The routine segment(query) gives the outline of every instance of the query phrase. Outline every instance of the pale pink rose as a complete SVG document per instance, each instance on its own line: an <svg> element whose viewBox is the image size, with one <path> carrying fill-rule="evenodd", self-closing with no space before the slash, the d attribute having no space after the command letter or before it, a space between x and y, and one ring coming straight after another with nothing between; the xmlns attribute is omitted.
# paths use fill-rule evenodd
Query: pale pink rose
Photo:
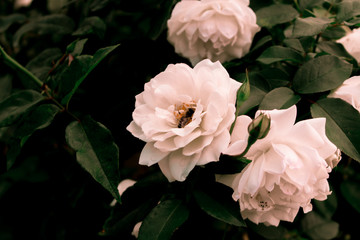
<svg viewBox="0 0 360 240"><path fill-rule="evenodd" d="M254 35L261 29L256 23L256 16L252 9L248 7L250 1L246 0L184 0L176 4L168 23L168 41L175 46L175 52L189 59L193 65L203 59L207 58L213 61L219 60L221 62L229 61L233 59L243 57L249 50L253 40Z"/></svg>
<svg viewBox="0 0 360 240"><path fill-rule="evenodd" d="M135 109L133 113L133 120L126 129L134 135L147 143L141 153L139 163L148 166L158 163L162 171L169 181L184 181L192 169L197 165L203 165L211 162L218 161L220 155L228 146L230 139L229 128L234 120L236 93L241 84L230 78L224 67L218 62L213 63L209 60L202 60L193 69L185 64L169 65L164 72L159 74L145 84L145 90L136 97Z"/></svg>
<svg viewBox="0 0 360 240"><path fill-rule="evenodd" d="M348 53L349 53L356 59L359 64L360 62L360 28L356 28L358 29L354 29L349 33L345 36L338 40L337 41L337 42L342 44Z"/></svg>
<svg viewBox="0 0 360 240"><path fill-rule="evenodd" d="M231 175L218 175L216 180L234 188L233 199L239 201L241 213L244 219L248 219L257 224L262 223L277 226L281 220L292 222L302 206L304 213L312 211L311 199L325 200L330 193L329 186L327 180L330 169L326 160L334 154L337 150L336 146L329 141L325 133L325 118L318 118L301 121L294 125L296 117L296 105L286 110L278 110L264 111L271 119L270 131L266 137L255 142L245 156L251 161L239 174ZM223 153L231 155L240 155L246 147L248 135L247 126L253 121L247 116L239 116L237 120L231 138L230 147ZM260 111L255 114L259 115Z"/></svg>
<svg viewBox="0 0 360 240"><path fill-rule="evenodd" d="M328 171L330 172L333 168L337 166L337 165L340 161L342 157L341 154L341 150L339 149L337 149L332 155L325 159L327 164L328 164Z"/></svg>
<svg viewBox="0 0 360 240"><path fill-rule="evenodd" d="M329 94L328 97L335 98L339 98L345 101L350 104L356 109L360 112L360 76L354 76L344 81L343 84Z"/></svg>

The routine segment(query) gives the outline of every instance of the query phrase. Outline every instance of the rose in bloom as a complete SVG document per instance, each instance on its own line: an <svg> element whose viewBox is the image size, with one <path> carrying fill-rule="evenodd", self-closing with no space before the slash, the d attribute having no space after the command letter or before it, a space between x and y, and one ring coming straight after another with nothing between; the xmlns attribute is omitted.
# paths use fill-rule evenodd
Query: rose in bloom
<svg viewBox="0 0 360 240"><path fill-rule="evenodd" d="M338 149L329 141L325 134L325 118L318 118L301 121L294 125L296 117L296 106L283 110L263 111L270 116L271 122L270 129L266 137L255 142L244 156L252 161L238 174L232 175L220 175L216 177L218 181L234 188L233 199L239 201L241 213L244 219L248 218L255 223L262 223L277 226L281 220L292 222L301 206L305 213L312 210L311 199L325 200L330 193L329 186L327 180L332 167L328 165L326 158L330 163ZM240 155L246 147L248 136L248 126L252 120L246 116L239 116L237 120L231 138L231 142L224 154L235 155ZM260 114L259 110L256 115Z"/></svg>
<svg viewBox="0 0 360 240"><path fill-rule="evenodd" d="M354 76L344 81L342 85L341 85L336 89L331 92L328 96L329 97L335 98L339 98L345 101L350 104L356 109L360 112L360 76Z"/></svg>
<svg viewBox="0 0 360 240"><path fill-rule="evenodd" d="M360 62L360 28L356 28L358 29L354 29L349 33L345 36L338 40L337 41L337 42L342 44L348 53L349 53L356 59L359 64Z"/></svg>
<svg viewBox="0 0 360 240"><path fill-rule="evenodd" d="M203 165L209 162L218 161L221 152L227 148L230 140L229 128L234 120L236 93L241 84L230 78L224 67L218 62L213 63L209 60L203 60L193 68L185 64L169 65L164 72L159 74L145 84L145 90L136 97L135 109L133 113L133 120L126 129L134 135L147 143L141 153L139 163L148 166L158 163L162 171L169 181L184 181L191 170L197 165Z"/></svg>
<svg viewBox="0 0 360 240"><path fill-rule="evenodd" d="M249 51L254 35L261 29L256 23L256 16L252 9L248 7L250 1L246 0L184 0L176 4L168 23L168 41L175 46L175 52L189 59L193 65L203 59L209 58L213 61L218 61L223 62L244 56Z"/></svg>

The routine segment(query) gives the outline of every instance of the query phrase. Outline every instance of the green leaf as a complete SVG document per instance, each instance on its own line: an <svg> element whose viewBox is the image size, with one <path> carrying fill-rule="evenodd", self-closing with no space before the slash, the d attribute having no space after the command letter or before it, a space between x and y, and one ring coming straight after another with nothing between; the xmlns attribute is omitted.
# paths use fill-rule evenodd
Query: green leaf
<svg viewBox="0 0 360 240"><path fill-rule="evenodd" d="M97 16L93 16L91 17L85 18L78 28L72 35L75 36L83 36L93 34L97 35L100 39L103 39L105 35L106 27L106 25L102 19Z"/></svg>
<svg viewBox="0 0 360 240"><path fill-rule="evenodd" d="M337 235L339 231L339 225L338 223L331 220L328 220L323 218L315 212L310 212L306 214L305 214L304 218L301 221L301 226L304 232L313 239L334 239Z"/></svg>
<svg viewBox="0 0 360 240"><path fill-rule="evenodd" d="M259 109L265 110L280 109L286 109L297 103L301 98L299 95L294 94L294 92L290 89L286 87L282 87L274 89L273 90L266 94L259 106Z"/></svg>
<svg viewBox="0 0 360 240"><path fill-rule="evenodd" d="M67 54L71 54L73 57L77 57L78 56L82 53L84 46L88 39L87 38L79 40L80 39L78 39L71 43L67 46L66 51Z"/></svg>
<svg viewBox="0 0 360 240"><path fill-rule="evenodd" d="M314 103L311 107L311 114L313 118L322 117L326 117L326 134L330 141L334 143L337 147L347 155L356 160L360 162L360 113L348 103L340 99L334 98L325 98Z"/></svg>
<svg viewBox="0 0 360 240"><path fill-rule="evenodd" d="M262 27L272 27L278 24L280 24L292 21L294 19L299 16L299 14L291 5L281 4L274 4L276 5L271 5L267 7L262 8L256 11L257 20L257 24Z"/></svg>
<svg viewBox="0 0 360 240"><path fill-rule="evenodd" d="M270 85L270 89L278 88L279 87L283 87L289 85L290 81L290 76L284 71L279 68L267 68L260 71L261 76L267 80Z"/></svg>
<svg viewBox="0 0 360 240"><path fill-rule="evenodd" d="M297 18L295 21L293 30L292 37L297 38L299 37L312 36L316 35L322 32L328 27L331 22L329 19L317 18L313 17L309 17L307 18Z"/></svg>
<svg viewBox="0 0 360 240"><path fill-rule="evenodd" d="M11 168L15 161L22 148L30 136L37 130L43 129L50 125L56 115L60 112L60 108L53 104L43 104L36 108L32 111L24 118L22 120L16 129L14 133L14 138L10 144L9 151L7 155L7 169Z"/></svg>
<svg viewBox="0 0 360 240"><path fill-rule="evenodd" d="M238 114L244 114L251 110L253 108L260 104L263 98L269 90L270 89L270 85L262 75L256 72L250 72L249 75L249 79L251 79L250 86L250 94L247 100L243 103L241 105L238 109ZM239 77L240 82L241 82L245 81L246 75L242 73Z"/></svg>
<svg viewBox="0 0 360 240"><path fill-rule="evenodd" d="M340 188L342 194L348 202L356 211L360 213L360 186L359 182L356 182L352 180L346 180L341 183Z"/></svg>
<svg viewBox="0 0 360 240"><path fill-rule="evenodd" d="M52 14L54 15L49 15L41 17L26 24L21 27L17 31L14 36L13 43L14 48L19 48L21 38L28 32L35 32L41 35L49 34L53 36L60 36L64 35L69 34L73 31L74 25L73 20L69 17L65 15L59 14Z"/></svg>
<svg viewBox="0 0 360 240"><path fill-rule="evenodd" d="M61 102L63 105L68 104L74 94L80 85L95 67L111 52L120 45L116 45L108 47L97 50L93 56L84 55L76 57L70 66L61 77L63 81L61 83L62 85L60 86L61 90L65 95Z"/></svg>
<svg viewBox="0 0 360 240"><path fill-rule="evenodd" d="M260 39L255 43L254 44L250 50L249 54L250 53L256 51L258 49L259 49L272 41L272 37L270 35L266 35L268 36L265 36Z"/></svg>
<svg viewBox="0 0 360 240"><path fill-rule="evenodd" d="M24 119L22 123L16 130L14 134L17 138L21 139L21 143L20 141L21 146L23 146L27 140L36 130L43 129L50 125L56 115L60 112L60 108L53 104L43 104L36 108Z"/></svg>
<svg viewBox="0 0 360 240"><path fill-rule="evenodd" d="M293 82L293 87L296 92L304 94L308 94L313 93L322 92L334 89L342 84L343 81L347 79L351 75L352 69L352 65L334 56L329 55L325 55L312 59L299 68L295 75Z"/></svg>
<svg viewBox="0 0 360 240"><path fill-rule="evenodd" d="M298 52L290 48L279 46L272 46L268 48L257 58L257 62L258 61L265 64L270 64L275 62L284 61L290 61L298 63L301 63L303 60L303 56Z"/></svg>
<svg viewBox="0 0 360 240"><path fill-rule="evenodd" d="M200 190L196 190L193 192L196 201L202 210L211 216L219 220L232 225L236 226L241 227L245 226L245 223L241 216L240 212L240 208L239 204L232 199L231 194L231 190L228 194L224 194L223 189L224 191L225 185L216 184L212 190L213 194ZM216 194L220 192L223 194ZM232 189L226 187L230 190Z"/></svg>
<svg viewBox="0 0 360 240"><path fill-rule="evenodd" d="M22 90L24 91L19 91L11 95L5 99L0 103L0 127L8 126L12 124L17 121L20 117L35 105L46 98L36 91L30 90Z"/></svg>
<svg viewBox="0 0 360 240"><path fill-rule="evenodd" d="M236 117L238 116L241 105L249 98L250 94L250 83L248 75L248 71L246 69L246 76L244 81L240 87L237 92L236 104L235 119L235 120L231 126L230 130L230 134L232 132L236 121Z"/></svg>
<svg viewBox="0 0 360 240"><path fill-rule="evenodd" d="M61 49L57 48L49 48L51 49L46 49L44 50L30 61L28 63L25 67L37 77L41 80L44 81L49 74L49 73L53 66L53 63L57 61L62 55ZM38 85L34 83L29 81L24 81L27 79L23 79L22 82L25 87L34 89L38 89Z"/></svg>
<svg viewBox="0 0 360 240"><path fill-rule="evenodd" d="M336 56L340 58L344 58L350 60L354 59L353 58L345 49L342 44L337 43L332 41L323 41L319 43L318 43L317 47L321 50L332 55Z"/></svg>
<svg viewBox="0 0 360 240"><path fill-rule="evenodd" d="M170 239L174 231L186 221L189 215L189 211L185 204L181 200L177 199L168 199L170 200L161 201L146 217L142 223L139 233L139 240L166 240Z"/></svg>
<svg viewBox="0 0 360 240"><path fill-rule="evenodd" d="M339 5L339 9L338 13L336 17L338 22L346 21L347 20L351 19L356 16L359 16L360 14L360 2L357 0L343 0Z"/></svg>
<svg viewBox="0 0 360 240"><path fill-rule="evenodd" d="M117 188L120 181L119 172L119 150L113 139L109 130L101 124L95 121L90 116L84 118L81 122L76 121L69 124L66 129L66 133L65 135L67 143L76 151L76 159L84 169L90 173L93 178L97 181L115 197L120 203L120 197Z"/></svg>
<svg viewBox="0 0 360 240"><path fill-rule="evenodd" d="M284 39L284 41L283 41L286 46L291 48L299 52L304 53L305 53L305 51L300 40L295 38L293 39L289 38L291 39Z"/></svg>

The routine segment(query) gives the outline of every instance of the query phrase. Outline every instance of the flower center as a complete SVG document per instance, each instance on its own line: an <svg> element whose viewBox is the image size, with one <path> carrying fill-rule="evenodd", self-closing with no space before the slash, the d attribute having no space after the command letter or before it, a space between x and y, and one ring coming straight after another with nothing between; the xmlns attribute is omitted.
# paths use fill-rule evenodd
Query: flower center
<svg viewBox="0 0 360 240"><path fill-rule="evenodd" d="M192 102L190 103L184 103L177 107L176 108L174 112L174 115L176 119L178 128L183 128L187 125L192 121L192 118L196 108L196 104Z"/></svg>

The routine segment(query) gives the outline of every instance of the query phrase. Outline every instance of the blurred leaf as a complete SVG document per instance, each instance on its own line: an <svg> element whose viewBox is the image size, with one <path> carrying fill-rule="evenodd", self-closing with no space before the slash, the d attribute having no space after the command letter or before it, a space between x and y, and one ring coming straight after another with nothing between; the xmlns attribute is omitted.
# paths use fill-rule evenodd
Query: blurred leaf
<svg viewBox="0 0 360 240"><path fill-rule="evenodd" d="M178 0L164 0L166 1L162 1L162 3L157 9L156 13L151 13L151 19L154 19L148 27L145 23L145 28L150 30L149 31L149 36L152 40L156 40L160 35L166 27L167 20L169 19L172 12L173 7L177 1ZM153 17L155 14L156 18Z"/></svg>
<svg viewBox="0 0 360 240"><path fill-rule="evenodd" d="M316 44L315 39L313 36L308 36L306 37L302 37L299 39L302 45L305 52L309 52L313 51L313 46Z"/></svg>
<svg viewBox="0 0 360 240"><path fill-rule="evenodd" d="M113 139L109 130L101 124L95 121L90 116L84 118L81 122L76 121L69 124L66 129L66 140L70 147L72 147L76 152L76 158L82 167L91 174L93 178L97 181L115 197L120 203L120 197L117 188L120 181L119 170L119 150Z"/></svg>
<svg viewBox="0 0 360 240"><path fill-rule="evenodd" d="M85 55L79 56L72 61L71 65L66 70L61 77L62 81L59 83L63 84L60 87L62 92L65 96L60 103L64 104L68 104L74 94L80 85L95 67L111 52L119 45L115 45L97 50L93 56Z"/></svg>
<svg viewBox="0 0 360 240"><path fill-rule="evenodd" d="M345 0L339 3L339 10L337 14L337 18L338 22L340 22L351 19L352 18L360 15L360 2L357 0Z"/></svg>
<svg viewBox="0 0 360 240"><path fill-rule="evenodd" d="M11 94L12 86L12 76L9 74L5 74L7 75L0 76L0 102L2 101Z"/></svg>
<svg viewBox="0 0 360 240"><path fill-rule="evenodd" d="M35 32L40 35L50 34L51 35L64 35L69 34L73 31L74 25L73 20L69 17L65 15L59 14L53 14L51 15L43 16L24 25L18 29L14 36L13 43L14 48L19 48L21 38L28 32Z"/></svg>
<svg viewBox="0 0 360 240"><path fill-rule="evenodd" d="M241 216L239 203L233 200L231 196L232 189L219 183L217 183L211 187L211 194L210 191L195 190L193 193L196 201L202 210L211 216L219 220L232 225L236 226L241 227L245 226L245 223ZM227 192L229 194L224 194Z"/></svg>
<svg viewBox="0 0 360 240"><path fill-rule="evenodd" d="M7 155L7 169L10 169L14 163L23 146L30 136L37 130L43 129L50 125L54 118L60 111L58 107L53 104L43 104L36 108L32 111L24 118L23 118L21 122L16 129L14 133L14 139L11 141L9 151Z"/></svg>
<svg viewBox="0 0 360 240"><path fill-rule="evenodd" d="M334 56L328 55L324 55L310 60L300 67L294 76L293 85L294 90L299 93L306 94L328 91L334 89L342 84L343 81L347 79L351 75L352 69L352 65Z"/></svg>
<svg viewBox="0 0 360 240"><path fill-rule="evenodd" d="M26 16L22 14L16 13L0 17L0 33L2 33L6 31L12 24L18 22L22 22L26 20Z"/></svg>
<svg viewBox="0 0 360 240"><path fill-rule="evenodd" d="M309 18L297 18L295 21L293 30L292 37L297 38L299 37L312 36L316 35L324 31L329 25L331 21L331 20L327 19L311 17L307 17Z"/></svg>
<svg viewBox="0 0 360 240"><path fill-rule="evenodd" d="M186 221L189 215L189 210L186 206L181 200L177 199L167 199L169 200L162 201L148 214L142 223L140 228L138 240L142 240L144 239L149 240L165 240L170 239L174 231Z"/></svg>
<svg viewBox="0 0 360 240"><path fill-rule="evenodd" d="M272 239L276 240L281 239L286 239L286 236L287 232L286 228L280 225L276 227L274 226L267 226L261 223L257 224L247 220L246 222L247 226L251 229L257 234L258 234L266 239Z"/></svg>
<svg viewBox="0 0 360 240"><path fill-rule="evenodd" d="M89 5L90 10L94 12L102 9L108 5L109 1L110 0L91 0L90 3L90 7Z"/></svg>
<svg viewBox="0 0 360 240"><path fill-rule="evenodd" d="M0 103L0 127L8 126L12 124L16 121L25 113L35 105L41 101L45 99L41 94L35 91L31 90L23 90L15 93L11 95L5 99Z"/></svg>
<svg viewBox="0 0 360 240"><path fill-rule="evenodd" d="M346 33L345 29L341 26L336 26L334 27L328 28L323 32L321 36L328 39L339 39L345 36L346 34Z"/></svg>
<svg viewBox="0 0 360 240"><path fill-rule="evenodd" d="M302 63L303 59L302 55L298 52L290 48L279 46L273 46L268 48L257 58L257 62L258 61L265 64L270 64L275 62L284 61L290 61L298 63Z"/></svg>
<svg viewBox="0 0 360 240"><path fill-rule="evenodd" d="M106 28L106 24L105 23L102 19L97 16L93 16L85 19L83 21L80 25L78 29L71 35L76 36L83 36L93 34L97 35L100 39L103 39L105 35Z"/></svg>
<svg viewBox="0 0 360 240"><path fill-rule="evenodd" d="M327 199L323 201L317 200L312 200L312 202L317 213L319 213L322 217L326 219L331 220L332 217L337 209L338 203L337 198L334 191L329 195L328 195Z"/></svg>
<svg viewBox="0 0 360 240"><path fill-rule="evenodd" d="M79 40L80 39L78 39L71 43L67 46L66 51L67 54L71 54L73 57L77 57L77 56L81 55L81 54L83 50L84 46L88 39L87 38Z"/></svg>
<svg viewBox="0 0 360 240"><path fill-rule="evenodd" d="M262 27L272 27L278 24L280 24L292 21L294 19L299 16L299 14L291 5L281 4L275 4L260 9L256 11L257 20L257 24L261 26Z"/></svg>
<svg viewBox="0 0 360 240"><path fill-rule="evenodd" d="M359 182L356 182L352 180L346 180L342 182L340 186L341 192L342 194L348 202L356 211L360 213L360 187Z"/></svg>
<svg viewBox="0 0 360 240"><path fill-rule="evenodd" d="M282 109L286 109L297 103L302 98L298 95L294 94L294 92L289 88L285 87L282 87L274 89L273 90L266 94L259 106L259 109L264 110Z"/></svg>
<svg viewBox="0 0 360 240"><path fill-rule="evenodd" d="M311 107L311 114L313 118L322 117L326 117L326 134L330 141L334 143L337 147L347 155L360 162L360 113L348 103L340 99L334 98L325 98L314 103Z"/></svg>
<svg viewBox="0 0 360 240"><path fill-rule="evenodd" d="M313 211L306 214L305 215L301 221L301 225L304 232L310 237L315 240L322 239L332 239L336 237L339 231L339 225L338 223L331 220L328 220L323 218L315 212Z"/></svg>
<svg viewBox="0 0 360 240"><path fill-rule="evenodd" d="M324 1L322 0L299 0L299 6L302 11L304 11L306 9L310 9L316 6L318 6L322 4L323 4Z"/></svg>

